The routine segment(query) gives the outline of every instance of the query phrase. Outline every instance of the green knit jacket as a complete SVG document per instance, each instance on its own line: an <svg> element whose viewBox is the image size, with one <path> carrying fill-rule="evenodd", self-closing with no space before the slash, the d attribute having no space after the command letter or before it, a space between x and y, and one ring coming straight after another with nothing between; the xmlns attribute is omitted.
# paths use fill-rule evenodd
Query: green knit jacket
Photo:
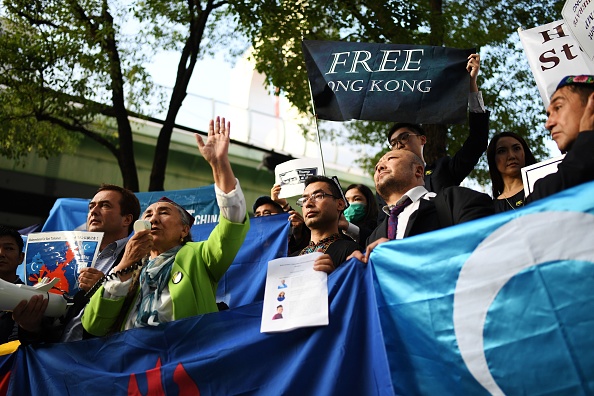
<svg viewBox="0 0 594 396"><path fill-rule="evenodd" d="M232 263L244 240L249 229L249 219L246 214L246 220L242 223L233 223L221 216L219 223L213 230L206 241L186 243L178 252L174 260L168 285L172 300L173 308L173 316L175 320L197 315L218 311L215 299L218 282ZM103 285L93 296L85 308L82 318L82 324L86 331L95 336L103 336L112 328L119 315L124 303L125 296L114 300L103 298Z"/></svg>

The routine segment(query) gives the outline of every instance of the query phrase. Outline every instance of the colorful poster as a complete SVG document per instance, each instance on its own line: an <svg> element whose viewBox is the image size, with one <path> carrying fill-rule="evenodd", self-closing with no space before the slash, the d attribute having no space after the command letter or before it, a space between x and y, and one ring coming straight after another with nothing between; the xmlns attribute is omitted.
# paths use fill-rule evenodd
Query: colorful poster
<svg viewBox="0 0 594 396"><path fill-rule="evenodd" d="M93 267L96 259L103 236L103 232L65 231L54 232L34 233L28 236L25 254L25 281L27 285L35 285L43 278L58 278L59 280L50 291L59 294L66 293L72 296L79 290L78 283L79 268Z"/></svg>

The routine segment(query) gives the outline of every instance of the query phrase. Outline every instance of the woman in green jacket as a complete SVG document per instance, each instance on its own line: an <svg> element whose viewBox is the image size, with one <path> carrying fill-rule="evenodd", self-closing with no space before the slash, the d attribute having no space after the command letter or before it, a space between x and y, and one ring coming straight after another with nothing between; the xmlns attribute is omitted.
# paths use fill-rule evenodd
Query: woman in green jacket
<svg viewBox="0 0 594 396"><path fill-rule="evenodd" d="M92 335L101 336L116 331L139 327L154 326L167 322L196 315L217 311L215 299L217 284L234 259L245 238L249 227L245 201L239 182L234 176L228 157L229 136L230 124L218 118L216 122L211 120L206 143L196 134L198 149L211 166L215 183L215 191L221 212L219 222L206 241L191 242L190 228L194 221L193 217L179 205L165 197L150 205L141 217L151 223L150 229L137 232L129 240L122 260L111 272L106 281L92 297L81 319L85 330Z"/></svg>

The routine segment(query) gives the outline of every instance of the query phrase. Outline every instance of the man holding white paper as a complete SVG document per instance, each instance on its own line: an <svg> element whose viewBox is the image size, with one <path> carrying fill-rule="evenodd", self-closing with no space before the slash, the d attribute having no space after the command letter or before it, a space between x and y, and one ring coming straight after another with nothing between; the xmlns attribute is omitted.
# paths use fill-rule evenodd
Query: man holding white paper
<svg viewBox="0 0 594 396"><path fill-rule="evenodd" d="M338 185L330 178L323 176L310 176L305 182L305 189L297 204L302 207L304 222L311 232L311 238L309 244L301 250L290 255L297 256L315 252L324 253L314 261L314 270L323 271L329 274L342 264L351 253L359 249L358 244L351 239L339 232L338 224L341 214L346 207L346 202Z"/></svg>

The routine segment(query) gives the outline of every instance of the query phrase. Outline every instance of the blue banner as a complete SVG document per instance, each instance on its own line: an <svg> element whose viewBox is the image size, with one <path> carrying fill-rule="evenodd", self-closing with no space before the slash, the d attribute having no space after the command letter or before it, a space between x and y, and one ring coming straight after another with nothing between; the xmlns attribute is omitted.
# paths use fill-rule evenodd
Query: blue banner
<svg viewBox="0 0 594 396"><path fill-rule="evenodd" d="M168 323L157 329L134 329L109 337L65 344L28 346L19 348L9 388L9 395L129 395L226 395L239 394L262 395L393 395L373 289L371 269L354 260L342 266L328 277L330 318L328 326L298 329L287 333L260 334L262 302L220 312Z"/></svg>
<svg viewBox="0 0 594 396"><path fill-rule="evenodd" d="M10 380L12 367L16 354L7 354L5 355L0 355L0 396L3 396L7 394L7 392Z"/></svg>
<svg viewBox="0 0 594 396"><path fill-rule="evenodd" d="M592 234L594 227L594 182L566 191L518 210L505 213L431 233L382 244L371 255L379 310L396 393L408 395L555 394L582 395L594 393L594 321L591 316L594 311L594 248Z"/></svg>
<svg viewBox="0 0 594 396"><path fill-rule="evenodd" d="M223 277L219 282L217 293L217 302L224 302L231 308L263 300L264 296L264 288L268 261L281 257L287 257L290 223L288 219L288 213L250 219L250 229L247 234L244 242L232 264ZM192 227L192 236L195 241L207 239L215 224L206 224Z"/></svg>
<svg viewBox="0 0 594 396"><path fill-rule="evenodd" d="M287 214L250 219L250 229L242 246L234 262L219 283L217 301L222 301L232 308L263 299L264 285L268 260L287 256L289 226ZM137 193L143 211L150 204L165 195L186 208L195 208L194 214L196 219L195 224L191 230L194 241L206 240L218 222L218 209L213 185L205 187L187 190L145 193ZM75 199L68 198L57 201L48 220L44 226L43 231L73 230L81 225L85 229L89 200ZM21 279L26 279L23 265L18 268L23 275ZM211 208L212 204L216 208L216 212Z"/></svg>
<svg viewBox="0 0 594 396"><path fill-rule="evenodd" d="M194 225L218 222L219 211L213 185L190 189L136 193L140 203L141 209L141 215L148 206L164 196L176 202L194 216L195 220ZM42 232L51 231L63 231L86 230L86 221L90 199L66 198L61 198L56 200L55 204L51 210L48 218L42 228Z"/></svg>

